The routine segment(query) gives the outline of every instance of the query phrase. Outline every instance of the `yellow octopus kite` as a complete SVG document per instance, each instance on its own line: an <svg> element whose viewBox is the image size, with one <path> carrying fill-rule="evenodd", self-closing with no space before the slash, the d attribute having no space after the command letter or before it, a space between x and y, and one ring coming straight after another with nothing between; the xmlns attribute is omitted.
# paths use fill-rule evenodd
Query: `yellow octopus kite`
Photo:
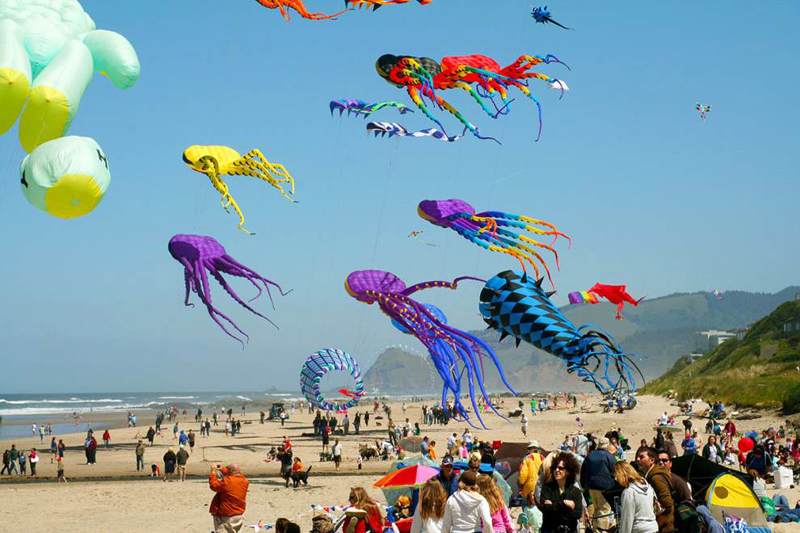
<svg viewBox="0 0 800 533"><path fill-rule="evenodd" d="M244 228L244 216L238 205L228 191L228 185L222 180L221 175L242 175L255 177L263 180L279 190L282 195L294 203L298 202L290 197L280 184L285 183L291 184L291 195L295 192L294 180L283 165L270 163L259 149L254 149L243 156L231 148L223 146L204 146L192 145L183 152L183 160L192 169L208 176L216 190L222 194L222 207L227 211L231 205L240 218L239 229L249 234L254 234Z"/></svg>

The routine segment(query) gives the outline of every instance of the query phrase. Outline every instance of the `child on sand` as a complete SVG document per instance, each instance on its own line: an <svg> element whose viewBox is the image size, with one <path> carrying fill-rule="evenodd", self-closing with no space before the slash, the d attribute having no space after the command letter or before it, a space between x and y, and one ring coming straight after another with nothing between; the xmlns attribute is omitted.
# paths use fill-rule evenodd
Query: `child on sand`
<svg viewBox="0 0 800 533"><path fill-rule="evenodd" d="M67 483L67 481L64 474L64 467L63 458L59 456L57 460L57 480L60 484L62 482Z"/></svg>

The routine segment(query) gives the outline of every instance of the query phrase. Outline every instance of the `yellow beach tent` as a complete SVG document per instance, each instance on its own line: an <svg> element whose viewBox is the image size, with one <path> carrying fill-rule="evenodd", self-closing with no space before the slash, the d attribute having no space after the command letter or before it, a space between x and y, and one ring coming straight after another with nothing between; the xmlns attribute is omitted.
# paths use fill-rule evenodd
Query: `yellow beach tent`
<svg viewBox="0 0 800 533"><path fill-rule="evenodd" d="M716 520L723 524L725 523L724 515L730 515L745 520L750 531L754 533L768 533L772 532L767 524L763 510L759 500L748 483L739 477L730 473L722 473L714 479L706 494L705 503Z"/></svg>

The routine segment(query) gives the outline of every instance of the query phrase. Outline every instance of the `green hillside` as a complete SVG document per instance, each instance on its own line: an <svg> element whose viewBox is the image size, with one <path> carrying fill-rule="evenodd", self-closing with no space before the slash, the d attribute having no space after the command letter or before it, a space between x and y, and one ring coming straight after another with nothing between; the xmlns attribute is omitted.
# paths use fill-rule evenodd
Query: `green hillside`
<svg viewBox="0 0 800 533"><path fill-rule="evenodd" d="M800 316L800 301L792 301L781 304L770 314L753 325L742 340L730 339L693 362L686 358L679 359L672 369L656 380L649 383L642 392L654 394L664 394L671 390L677 391L680 398L701 397L710 400L719 400L729 404L752 407L782 407L787 413L800 412L800 335L800 331L783 333L783 325L786 321Z"/></svg>

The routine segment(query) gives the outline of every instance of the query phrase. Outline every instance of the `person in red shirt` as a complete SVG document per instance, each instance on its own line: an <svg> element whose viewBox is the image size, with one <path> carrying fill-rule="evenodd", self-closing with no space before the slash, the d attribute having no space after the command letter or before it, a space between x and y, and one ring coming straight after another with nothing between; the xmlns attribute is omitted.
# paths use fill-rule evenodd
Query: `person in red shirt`
<svg viewBox="0 0 800 533"><path fill-rule="evenodd" d="M109 448L110 434L107 428L103 433L102 437L104 442L105 448Z"/></svg>
<svg viewBox="0 0 800 533"><path fill-rule="evenodd" d="M234 463L223 469L219 464L212 466L209 478L209 488L216 493L211 503L209 511L213 517L215 533L221 533L238 532L244 527L243 514L246 508L246 498L249 482L240 471L238 464Z"/></svg>
<svg viewBox="0 0 800 533"><path fill-rule="evenodd" d="M363 487L353 487L350 492L349 501L351 508L359 509L366 512L366 518L354 514L350 515L345 519L342 530L347 533L375 533L383 531L383 519L380 510L375 501L371 499Z"/></svg>

